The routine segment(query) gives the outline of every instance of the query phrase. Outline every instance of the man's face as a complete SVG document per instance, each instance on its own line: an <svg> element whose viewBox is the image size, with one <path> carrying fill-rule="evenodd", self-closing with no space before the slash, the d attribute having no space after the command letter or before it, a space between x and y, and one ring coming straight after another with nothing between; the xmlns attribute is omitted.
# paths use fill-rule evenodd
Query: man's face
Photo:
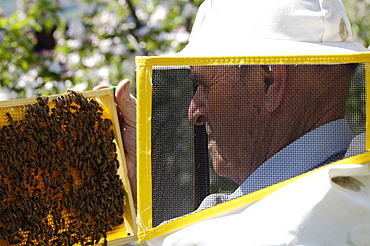
<svg viewBox="0 0 370 246"><path fill-rule="evenodd" d="M191 102L189 109L189 119L195 124L201 125L205 124L210 140L208 147L212 153L214 170L221 176L232 178L237 183L241 183L261 164L266 160L268 144L268 133L264 107L265 91L265 86L263 74L263 69L259 66L204 66L192 67L194 82L198 84L198 88Z"/></svg>

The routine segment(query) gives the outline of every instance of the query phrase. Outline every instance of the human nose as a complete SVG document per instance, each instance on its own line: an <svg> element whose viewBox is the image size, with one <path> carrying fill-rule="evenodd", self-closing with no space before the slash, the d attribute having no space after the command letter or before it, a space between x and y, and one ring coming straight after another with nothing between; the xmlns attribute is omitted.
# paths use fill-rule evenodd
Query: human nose
<svg viewBox="0 0 370 246"><path fill-rule="evenodd" d="M196 125L202 125L206 123L206 118L205 114L206 108L206 102L201 87L200 89L199 87L191 101L188 112L188 117L191 122Z"/></svg>

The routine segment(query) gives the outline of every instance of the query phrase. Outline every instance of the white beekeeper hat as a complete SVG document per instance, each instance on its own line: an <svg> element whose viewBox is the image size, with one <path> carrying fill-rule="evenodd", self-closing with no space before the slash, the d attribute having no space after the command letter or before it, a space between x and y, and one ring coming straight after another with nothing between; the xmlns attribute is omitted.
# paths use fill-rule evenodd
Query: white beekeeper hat
<svg viewBox="0 0 370 246"><path fill-rule="evenodd" d="M205 0L200 7L187 46L177 55L184 56L250 56L259 55L263 56L276 55L316 55L349 54L368 51L364 46L353 40L350 24L341 0L222 0Z"/></svg>

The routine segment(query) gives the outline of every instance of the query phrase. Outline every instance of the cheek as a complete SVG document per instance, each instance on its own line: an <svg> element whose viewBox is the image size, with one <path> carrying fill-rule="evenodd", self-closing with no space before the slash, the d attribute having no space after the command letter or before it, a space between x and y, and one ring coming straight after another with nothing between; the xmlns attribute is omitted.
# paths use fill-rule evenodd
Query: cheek
<svg viewBox="0 0 370 246"><path fill-rule="evenodd" d="M233 118L239 111L237 107L235 107L235 103L234 96L232 92L226 88L217 87L217 88L211 91L208 96L207 105L207 109L208 117L210 121L213 126L215 131L220 131L220 129L224 129L230 127L230 125L234 124L235 122Z"/></svg>
<svg viewBox="0 0 370 246"><path fill-rule="evenodd" d="M240 102L238 97L233 92L225 93L222 91L215 91L214 93L209 95L207 109L208 114L210 122L213 132L221 143L231 142L240 136L240 134L245 133L247 124L250 119L251 115L248 103Z"/></svg>
<svg viewBox="0 0 370 246"><path fill-rule="evenodd" d="M212 129L217 139L220 148L228 151L226 152L242 152L246 145L250 147L258 139L258 134L263 126L263 120L261 117L261 96L257 94L253 94L251 90L246 91L241 88L236 88L233 90L228 89L229 93L225 93L226 88L224 88L209 94L208 107L209 118L211 123Z"/></svg>

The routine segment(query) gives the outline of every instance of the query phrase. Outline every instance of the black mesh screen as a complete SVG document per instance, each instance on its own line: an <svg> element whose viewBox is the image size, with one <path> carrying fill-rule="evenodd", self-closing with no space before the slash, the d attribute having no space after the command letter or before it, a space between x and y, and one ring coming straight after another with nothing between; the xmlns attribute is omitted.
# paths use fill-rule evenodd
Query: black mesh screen
<svg viewBox="0 0 370 246"><path fill-rule="evenodd" d="M365 131L365 83L364 64L342 64L320 65L238 65L175 67L161 67L153 70L152 140L153 212L153 226L177 217L183 216L197 210L207 195L214 194L200 206L204 208L254 191L295 176L345 157L349 143L348 132L342 131L348 125L354 137ZM350 151L355 154L365 151L362 143ZM340 144L336 144L337 138Z"/></svg>
<svg viewBox="0 0 370 246"><path fill-rule="evenodd" d="M192 206L194 171L193 165L194 161L194 128L187 118L187 107L192 99L193 91L193 86L190 80L190 70L186 69L155 69L153 72L153 93L152 126L152 168L153 176L152 180L153 192L153 226L166 220L192 212Z"/></svg>

